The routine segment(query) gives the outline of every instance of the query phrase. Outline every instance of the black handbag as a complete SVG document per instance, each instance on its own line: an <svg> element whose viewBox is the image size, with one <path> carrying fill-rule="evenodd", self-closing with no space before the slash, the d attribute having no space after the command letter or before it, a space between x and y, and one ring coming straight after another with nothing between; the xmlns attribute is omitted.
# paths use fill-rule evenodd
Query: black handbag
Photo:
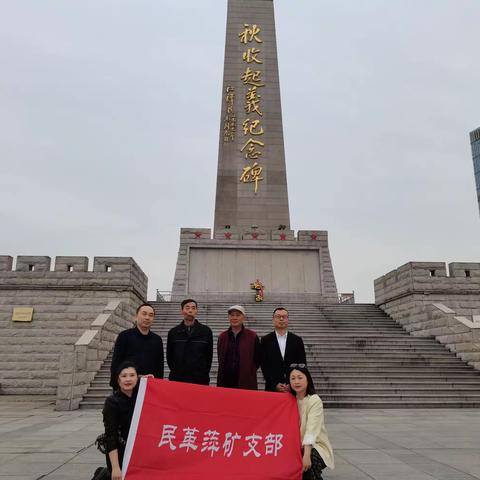
<svg viewBox="0 0 480 480"><path fill-rule="evenodd" d="M106 435L107 434L103 433L97 437L95 441L95 445L99 451L103 454L107 454ZM126 445L126 441L122 436L120 430L118 430L118 441L119 445L123 447Z"/></svg>
<svg viewBox="0 0 480 480"><path fill-rule="evenodd" d="M106 436L104 432L97 437L95 441L95 445L99 451L103 454L106 454Z"/></svg>
<svg viewBox="0 0 480 480"><path fill-rule="evenodd" d="M92 480L109 480L112 478L111 477L110 473L106 467L98 467L95 471Z"/></svg>

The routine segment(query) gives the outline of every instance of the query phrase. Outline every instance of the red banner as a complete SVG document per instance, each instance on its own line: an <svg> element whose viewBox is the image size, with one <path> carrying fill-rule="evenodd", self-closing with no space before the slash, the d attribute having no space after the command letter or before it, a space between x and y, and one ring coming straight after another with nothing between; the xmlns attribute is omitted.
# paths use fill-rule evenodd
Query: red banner
<svg viewBox="0 0 480 480"><path fill-rule="evenodd" d="M227 478L247 480L300 480L302 465L300 446L299 417L296 400L292 395L255 391L209 387L183 383L145 378L141 381L134 414L127 444L122 471L126 480L193 480L197 479L220 480Z"/></svg>

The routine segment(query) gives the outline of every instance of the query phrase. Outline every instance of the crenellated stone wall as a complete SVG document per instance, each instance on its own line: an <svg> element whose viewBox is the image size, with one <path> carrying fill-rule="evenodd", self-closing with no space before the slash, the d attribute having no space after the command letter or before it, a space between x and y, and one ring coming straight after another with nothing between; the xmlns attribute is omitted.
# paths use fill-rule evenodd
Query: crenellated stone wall
<svg viewBox="0 0 480 480"><path fill-rule="evenodd" d="M18 256L16 260L16 268L12 271L13 258L9 256L0 256L0 298L9 291L42 290L47 289L61 291L83 291L98 292L114 290L119 291L129 291L139 298L144 299L147 295L148 280L145 274L134 260L129 257L95 257L93 263L93 270L88 272L88 257L59 256L55 258L55 263L52 271L51 258L46 256Z"/></svg>
<svg viewBox="0 0 480 480"><path fill-rule="evenodd" d="M446 264L441 262L410 262L374 280L375 303L414 336L434 336L451 350L456 352L462 359L472 362L475 368L479 368L479 356L480 344L478 320L480 313L480 263L455 262L449 264L447 269Z"/></svg>
<svg viewBox="0 0 480 480"><path fill-rule="evenodd" d="M85 331L112 302L117 302L121 307L116 308L113 317L115 326L102 335L102 342L94 341L89 347L89 364L82 381L94 375L93 367L100 364L114 340L112 333L131 326L136 307L146 299L148 282L146 275L131 257L94 257L92 271L88 270L88 257L56 256L52 270L52 259L46 256L18 256L16 261L10 256L0 256L0 359L4 368L0 372L0 392L4 394L45 394L56 395L60 376L64 393L65 391L65 377L60 375L60 363L65 367L65 361L60 362L61 355L72 352L76 343ZM12 315L16 307L33 307L33 319L29 322L13 322ZM84 384L77 384L75 392L86 389ZM91 349L98 344L102 348L96 353ZM75 383L81 377L75 376ZM95 357L97 363L91 361Z"/></svg>
<svg viewBox="0 0 480 480"><path fill-rule="evenodd" d="M410 262L374 280L375 303L382 308L385 312L404 325L426 317L425 305L436 302L445 304L460 315L473 315L480 310L480 263L470 263L458 262L450 263L447 270L445 262Z"/></svg>

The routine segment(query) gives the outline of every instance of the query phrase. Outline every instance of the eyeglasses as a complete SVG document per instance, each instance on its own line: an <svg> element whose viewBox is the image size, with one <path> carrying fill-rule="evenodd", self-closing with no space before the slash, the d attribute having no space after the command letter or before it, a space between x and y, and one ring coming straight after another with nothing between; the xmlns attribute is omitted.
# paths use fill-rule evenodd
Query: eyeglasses
<svg viewBox="0 0 480 480"><path fill-rule="evenodd" d="M306 364L300 363L301 364L293 363L291 365L290 363L290 368L306 368Z"/></svg>
<svg viewBox="0 0 480 480"><path fill-rule="evenodd" d="M286 315L282 315L276 314L274 316L275 319L288 319L288 315L284 314Z"/></svg>

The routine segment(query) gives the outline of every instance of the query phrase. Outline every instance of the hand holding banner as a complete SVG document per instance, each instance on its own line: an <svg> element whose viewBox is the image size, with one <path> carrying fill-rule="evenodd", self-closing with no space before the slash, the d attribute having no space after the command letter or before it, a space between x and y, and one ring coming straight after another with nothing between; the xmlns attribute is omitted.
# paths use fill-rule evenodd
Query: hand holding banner
<svg viewBox="0 0 480 480"><path fill-rule="evenodd" d="M125 480L193 480L197 479L222 480L226 478L249 480L297 480L301 478L302 463L300 445L299 418L296 400L292 395L236 389L216 388L162 380L143 378L141 382L125 454L123 473Z"/></svg>

